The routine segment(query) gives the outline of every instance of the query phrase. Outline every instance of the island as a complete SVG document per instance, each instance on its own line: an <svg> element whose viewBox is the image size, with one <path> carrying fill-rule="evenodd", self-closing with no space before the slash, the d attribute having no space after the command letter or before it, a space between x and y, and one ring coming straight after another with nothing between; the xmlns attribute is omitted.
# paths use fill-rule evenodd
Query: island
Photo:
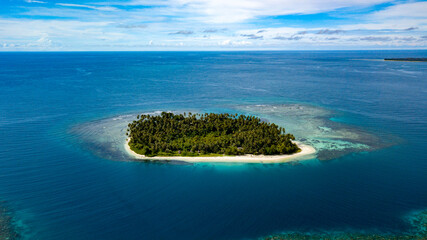
<svg viewBox="0 0 427 240"><path fill-rule="evenodd" d="M291 134L285 133L285 129L275 124L262 121L259 117L225 113L217 114L213 113L197 114L188 113L178 114L163 112L159 115L138 115L136 120L128 124L127 133L128 138L124 148L133 156L140 159L163 160L177 160L191 162L284 162L310 155L316 152L313 147L304 144L295 142L295 137Z"/></svg>
<svg viewBox="0 0 427 240"><path fill-rule="evenodd" d="M427 62L427 58L386 58L383 60L388 61L398 61L415 62Z"/></svg>

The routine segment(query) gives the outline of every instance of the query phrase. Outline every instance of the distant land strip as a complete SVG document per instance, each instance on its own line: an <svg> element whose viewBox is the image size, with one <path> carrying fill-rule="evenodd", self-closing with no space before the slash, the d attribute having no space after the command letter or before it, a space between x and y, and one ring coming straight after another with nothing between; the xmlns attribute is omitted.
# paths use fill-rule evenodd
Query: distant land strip
<svg viewBox="0 0 427 240"><path fill-rule="evenodd" d="M388 61L402 61L417 62L427 62L427 58L386 58L383 60Z"/></svg>

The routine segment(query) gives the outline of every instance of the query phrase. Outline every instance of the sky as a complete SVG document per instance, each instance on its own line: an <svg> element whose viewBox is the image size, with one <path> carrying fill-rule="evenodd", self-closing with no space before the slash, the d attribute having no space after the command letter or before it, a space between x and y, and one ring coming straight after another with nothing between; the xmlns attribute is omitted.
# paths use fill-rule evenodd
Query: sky
<svg viewBox="0 0 427 240"><path fill-rule="evenodd" d="M0 0L0 51L122 51L239 50L345 50L398 49L427 49L427 1L349 0L124 0Z"/></svg>

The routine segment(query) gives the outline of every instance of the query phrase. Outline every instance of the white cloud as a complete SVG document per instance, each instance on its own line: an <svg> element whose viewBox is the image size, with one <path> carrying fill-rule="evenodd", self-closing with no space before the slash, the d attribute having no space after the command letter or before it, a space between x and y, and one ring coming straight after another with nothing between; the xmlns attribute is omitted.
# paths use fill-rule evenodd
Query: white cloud
<svg viewBox="0 0 427 240"><path fill-rule="evenodd" d="M427 31L427 2L413 2L411 3L406 3L394 5L387 8L383 10L372 13L367 15L362 19L364 23L347 25L341 26L347 29L355 30L357 29L374 30L388 30L386 29L405 31L408 29L413 29L417 31Z"/></svg>
<svg viewBox="0 0 427 240"><path fill-rule="evenodd" d="M377 12L372 15L375 18L381 19L396 18L419 18L426 19L427 17L427 2L411 2L413 3L408 3L395 5L387 8L387 9L380 11Z"/></svg>
<svg viewBox="0 0 427 240"><path fill-rule="evenodd" d="M103 29L111 24L111 22L87 22L71 20L66 21L56 20L36 20L14 19L0 19L0 30L3 38L19 39L28 38L32 38L47 34L51 37L76 38L80 38L86 36L88 37L99 34Z"/></svg>
<svg viewBox="0 0 427 240"><path fill-rule="evenodd" d="M220 42L218 42L219 47L220 46L249 46L253 44L252 42L246 41L235 41L228 39Z"/></svg>
<svg viewBox="0 0 427 240"><path fill-rule="evenodd" d="M50 47L52 44L52 40L49 39L47 35L43 36L36 41L37 46L44 47Z"/></svg>
<svg viewBox="0 0 427 240"><path fill-rule="evenodd" d="M30 3L38 3L43 4L47 3L47 2L36 0L24 0L25 2Z"/></svg>
<svg viewBox="0 0 427 240"><path fill-rule="evenodd" d="M381 3L387 2L390 0L349 0L345 1L339 0L301 0L297 1L293 0L210 0L171 0L169 1L160 1L164 4L166 4L171 8L179 9L192 14L194 19L212 23L231 23L240 22L265 16L272 16L294 14L310 14L331 11L342 8L349 8L370 6ZM134 4L143 3L140 1L133 1Z"/></svg>
<svg viewBox="0 0 427 240"><path fill-rule="evenodd" d="M0 33L3 45L9 47L45 48L50 49L59 46L66 48L89 49L94 46L108 48L117 47L141 48L148 47L180 47L192 49L190 47L257 49L273 48L278 49L315 49L323 46L349 48L363 48L364 46L397 47L413 46L421 48L427 45L425 37L427 29L426 2L400 3L376 12L365 14L356 14L355 24L338 25L331 21L326 26L314 21L305 27L302 20L301 27L272 27L276 22L283 26L286 21L271 19L257 23L257 18L289 14L306 14L331 11L343 8L355 8L373 5L387 0L298 0L233 0L156 0L152 1L135 0L133 1L103 2L84 4L58 3L54 5L32 6L22 12L23 18L0 18ZM31 19L33 16L49 16L49 19ZM132 7L139 5L150 5L150 8ZM33 2L37 0L27 0Z"/></svg>
<svg viewBox="0 0 427 240"><path fill-rule="evenodd" d="M115 1L99 3L98 4L110 5L133 6L153 6L156 11L166 10L163 12L168 15L178 15L183 18L210 23L236 23L261 17L294 14L310 14L326 12L344 8L357 8L371 6L386 2L390 2L390 0L302 0L294 1L296 0L151 0L133 0L129 1Z"/></svg>
<svg viewBox="0 0 427 240"><path fill-rule="evenodd" d="M56 5L61 6L68 7L85 8L96 10L105 11L116 11L117 9L118 8L107 6L95 6L79 4L75 4L61 3L56 3Z"/></svg>

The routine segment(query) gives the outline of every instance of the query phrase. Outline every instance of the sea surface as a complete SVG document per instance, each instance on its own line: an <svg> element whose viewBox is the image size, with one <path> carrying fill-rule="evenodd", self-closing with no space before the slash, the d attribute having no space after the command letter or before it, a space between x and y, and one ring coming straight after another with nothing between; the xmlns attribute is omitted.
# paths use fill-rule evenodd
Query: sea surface
<svg viewBox="0 0 427 240"><path fill-rule="evenodd" d="M292 233L310 234L315 233L381 234L398 235L412 230L410 217L427 209L427 64L422 62L385 62L382 58L427 57L427 51L273 51L269 52L66 52L0 53L0 226L0 237L49 240L57 239L258 239L277 234ZM282 164L190 164L174 161L166 162L134 161L123 150L127 123L141 113L157 114L162 111L183 112L225 112L255 115L284 127L300 141L314 146L318 152L314 159Z"/></svg>

